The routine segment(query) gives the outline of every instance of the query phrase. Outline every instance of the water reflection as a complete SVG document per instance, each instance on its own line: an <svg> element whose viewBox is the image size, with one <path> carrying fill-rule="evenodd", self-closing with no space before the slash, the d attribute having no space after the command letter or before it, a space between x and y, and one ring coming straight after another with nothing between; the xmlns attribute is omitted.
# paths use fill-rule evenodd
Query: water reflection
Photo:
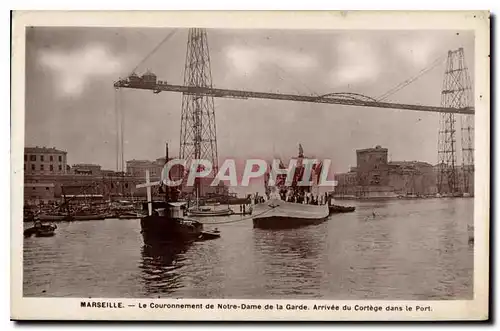
<svg viewBox="0 0 500 331"><path fill-rule="evenodd" d="M253 252L256 261L260 266L261 279L265 284L265 288L268 295L284 294L298 296L317 296L320 286L323 269L321 262L321 253L324 249L327 236L326 223L312 225L296 229L278 230L270 230L254 229L253 234L254 243Z"/></svg>
<svg viewBox="0 0 500 331"><path fill-rule="evenodd" d="M23 296L72 297L164 297L187 298L310 299L315 298L345 300L373 299L412 300L471 299L473 295L474 246L468 243L468 227L473 221L473 199L428 199L415 201L399 200L374 202L356 201L356 213L335 214L322 224L287 230L271 230L253 229L251 221L231 223L220 226L222 237L216 240L183 244L145 246L137 220L114 220L77 222L58 225L57 235L49 238L26 238L23 242Z"/></svg>
<svg viewBox="0 0 500 331"><path fill-rule="evenodd" d="M165 243L147 244L142 247L141 254L142 259L139 266L146 295L163 294L173 293L177 289L182 288L182 280L183 276L181 270L185 264L185 254L189 247L188 243L173 242L171 243Z"/></svg>

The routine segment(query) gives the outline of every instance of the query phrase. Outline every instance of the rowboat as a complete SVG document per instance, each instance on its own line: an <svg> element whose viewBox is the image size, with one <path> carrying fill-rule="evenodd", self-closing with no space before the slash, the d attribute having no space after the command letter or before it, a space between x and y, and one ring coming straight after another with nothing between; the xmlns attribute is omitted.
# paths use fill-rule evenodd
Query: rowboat
<svg viewBox="0 0 500 331"><path fill-rule="evenodd" d="M24 237L31 237L33 234L37 237L50 237L55 235L55 231L57 228L57 226L53 224L42 224L42 222L38 220L37 222L36 220L34 226L25 230L24 231Z"/></svg>

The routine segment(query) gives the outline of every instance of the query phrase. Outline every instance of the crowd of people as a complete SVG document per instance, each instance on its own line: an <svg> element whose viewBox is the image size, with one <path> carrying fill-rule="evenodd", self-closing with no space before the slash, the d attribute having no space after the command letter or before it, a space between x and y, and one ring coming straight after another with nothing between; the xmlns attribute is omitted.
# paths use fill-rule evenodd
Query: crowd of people
<svg viewBox="0 0 500 331"><path fill-rule="evenodd" d="M297 190L289 189L280 191L280 198L284 201L297 203L315 205L320 205L329 204L329 197L328 193L320 194L316 195L309 191Z"/></svg>

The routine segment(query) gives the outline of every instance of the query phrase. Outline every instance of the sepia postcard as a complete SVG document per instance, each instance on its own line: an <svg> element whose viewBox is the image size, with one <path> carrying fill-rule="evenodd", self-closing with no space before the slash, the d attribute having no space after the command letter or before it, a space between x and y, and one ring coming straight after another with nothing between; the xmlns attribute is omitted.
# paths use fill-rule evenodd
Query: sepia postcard
<svg viewBox="0 0 500 331"><path fill-rule="evenodd" d="M92 11L16 11L12 17L11 280L11 320L25 320L412 321L489 320L490 68L490 14L486 11L354 12Z"/></svg>

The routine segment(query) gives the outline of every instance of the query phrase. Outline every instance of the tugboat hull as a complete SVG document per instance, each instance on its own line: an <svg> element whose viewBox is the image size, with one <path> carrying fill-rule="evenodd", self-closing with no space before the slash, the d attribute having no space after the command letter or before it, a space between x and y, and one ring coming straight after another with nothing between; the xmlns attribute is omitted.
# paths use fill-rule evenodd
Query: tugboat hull
<svg viewBox="0 0 500 331"><path fill-rule="evenodd" d="M141 219L141 233L143 237L144 243L148 244L166 242L173 242L177 241L182 242L187 242L197 240L200 236L203 230L203 225L196 221L183 218L171 218L163 216L156 216L148 216Z"/></svg>

